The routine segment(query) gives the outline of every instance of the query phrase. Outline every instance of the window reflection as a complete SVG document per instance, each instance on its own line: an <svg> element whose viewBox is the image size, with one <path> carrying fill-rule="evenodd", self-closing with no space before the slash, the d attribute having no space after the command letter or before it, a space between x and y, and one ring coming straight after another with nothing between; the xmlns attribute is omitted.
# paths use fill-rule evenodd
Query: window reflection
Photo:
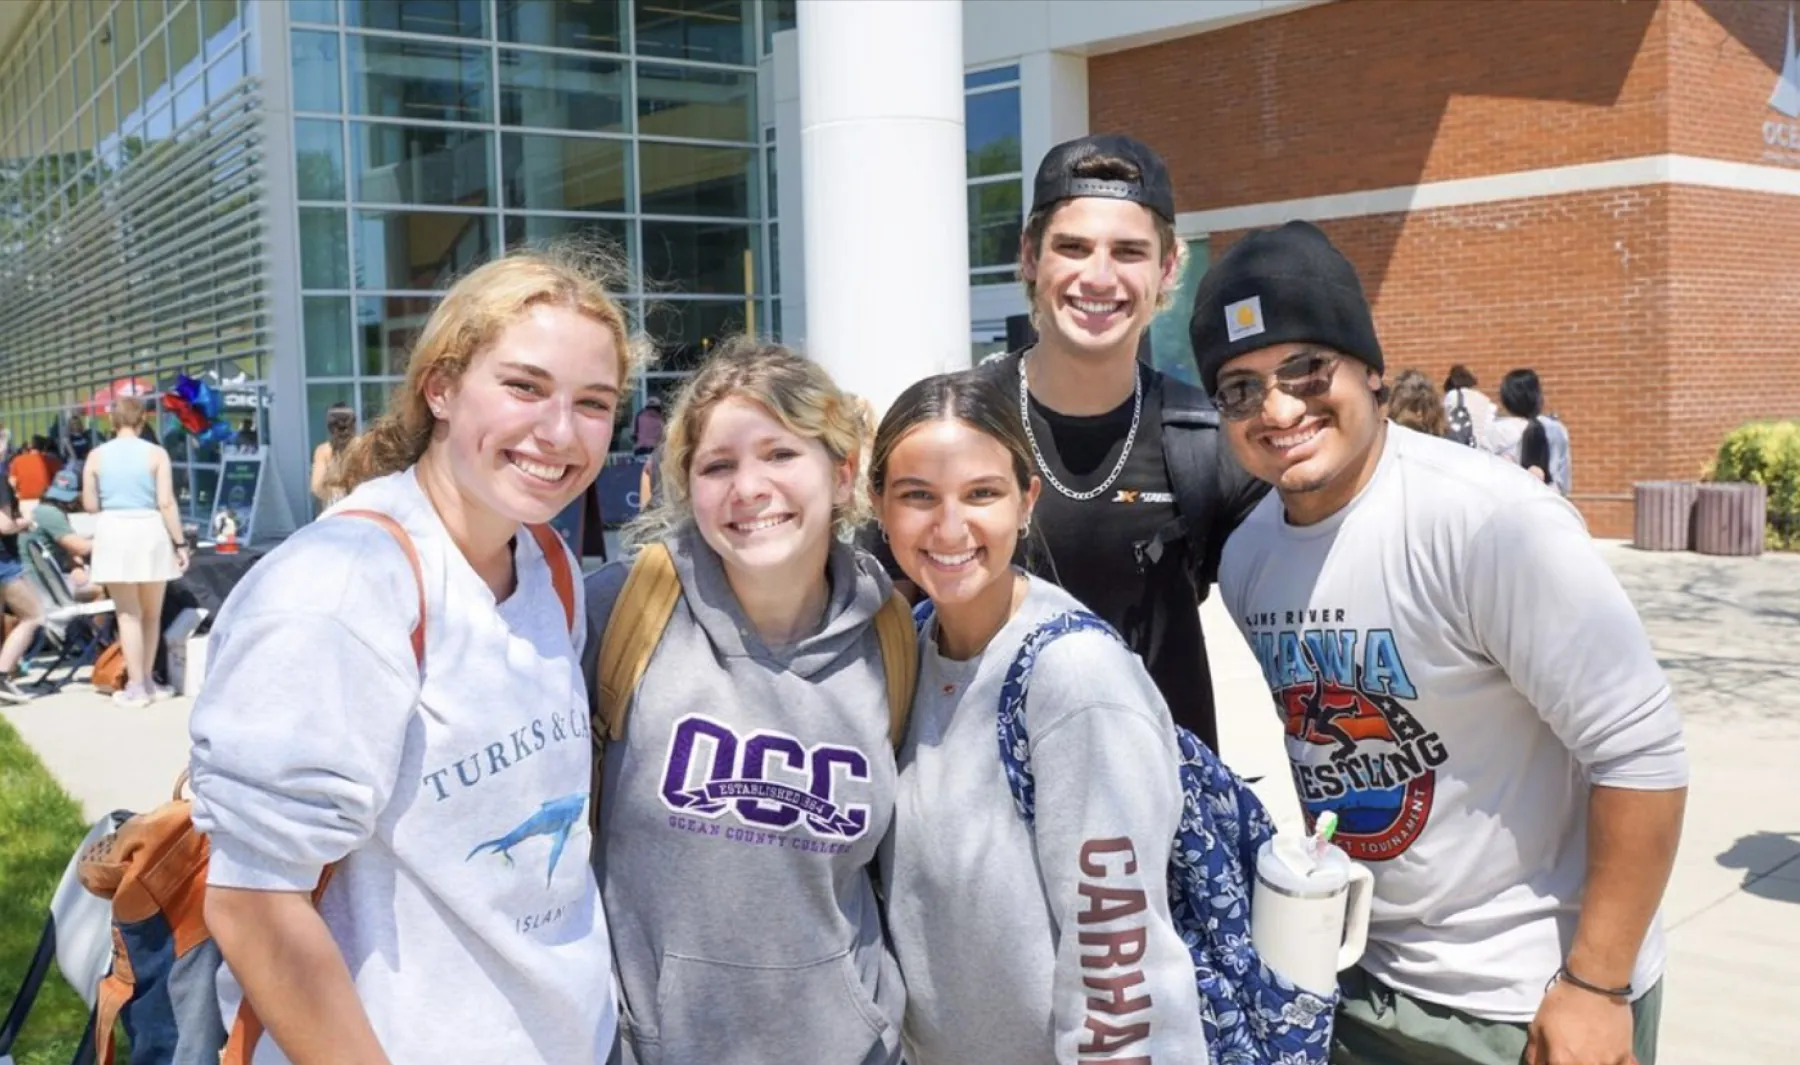
<svg viewBox="0 0 1800 1065"><path fill-rule="evenodd" d="M491 77L489 51L479 48L400 39L353 36L348 38L351 108L354 113L391 117L473 122L490 122Z"/></svg>
<svg viewBox="0 0 1800 1065"><path fill-rule="evenodd" d="M346 0L347 24L374 29L444 36L455 36L476 38L485 36L485 18L486 0Z"/></svg>
<svg viewBox="0 0 1800 1065"><path fill-rule="evenodd" d="M632 225L627 219L597 218L566 216L509 214L505 220L505 243L508 249L524 246L540 246L550 242L568 238L597 243L609 253L616 256L621 266L629 265Z"/></svg>
<svg viewBox="0 0 1800 1065"><path fill-rule="evenodd" d="M349 376L353 369L353 360L349 298L337 296L308 296L303 299L304 358L308 377L323 377Z"/></svg>
<svg viewBox="0 0 1800 1065"><path fill-rule="evenodd" d="M354 157L355 195L360 202L468 206L486 206L492 203L492 155L490 134L467 130L354 123L351 128Z"/></svg>
<svg viewBox="0 0 1800 1065"><path fill-rule="evenodd" d="M495 220L488 215L403 211L361 211L356 212L356 275L360 287L408 290L432 290L491 257L495 246Z"/></svg>
<svg viewBox="0 0 1800 1065"><path fill-rule="evenodd" d="M500 40L528 44L586 50L616 52L623 50L623 0L498 0L498 35Z"/></svg>
<svg viewBox="0 0 1800 1065"><path fill-rule="evenodd" d="M753 24L749 0L635 0L635 23L638 53L642 55L741 65L752 62L749 39Z"/></svg>
<svg viewBox="0 0 1800 1065"><path fill-rule="evenodd" d="M642 222L643 259L646 282L676 293L734 295L764 290L757 275L751 226L731 223L646 221Z"/></svg>
<svg viewBox="0 0 1800 1065"><path fill-rule="evenodd" d="M656 367L663 372L690 372L698 369L707 356L727 337L747 330L749 322L745 303L740 301L662 300L651 304L647 317L647 333L658 352Z"/></svg>
<svg viewBox="0 0 1800 1065"><path fill-rule="evenodd" d="M299 198L303 200L343 200L345 195L343 153L340 122L298 119L294 122L297 182Z"/></svg>
<svg viewBox="0 0 1800 1065"><path fill-rule="evenodd" d="M436 296L388 295L360 298L357 302L357 324L362 350L361 372L367 377L404 376L410 354L437 301Z"/></svg>
<svg viewBox="0 0 1800 1065"><path fill-rule="evenodd" d="M752 185L756 154L750 149L639 142L641 210L647 214L699 215L747 218L754 215Z"/></svg>
<svg viewBox="0 0 1800 1065"><path fill-rule="evenodd" d="M499 54L501 124L589 132L628 132L625 105L625 64L617 61L579 58L502 49Z"/></svg>
<svg viewBox="0 0 1800 1065"><path fill-rule="evenodd" d="M1019 92L1015 89L974 94L967 97L965 106L967 166L970 178L1022 171L1020 142L1021 120Z"/></svg>
<svg viewBox="0 0 1800 1065"><path fill-rule="evenodd" d="M628 208L629 143L618 140L509 134L503 136L503 166L507 207L536 210L625 212Z"/></svg>
<svg viewBox="0 0 1800 1065"><path fill-rule="evenodd" d="M1003 180L985 184L974 185L969 188L969 218L970 222L969 251L971 267L993 267L1010 265L1017 260L1022 222L1021 186L1017 180Z"/></svg>
<svg viewBox="0 0 1800 1065"><path fill-rule="evenodd" d="M756 133L754 122L755 75L721 71L640 63L638 67L638 98L639 134L649 136L744 142L754 142Z"/></svg>

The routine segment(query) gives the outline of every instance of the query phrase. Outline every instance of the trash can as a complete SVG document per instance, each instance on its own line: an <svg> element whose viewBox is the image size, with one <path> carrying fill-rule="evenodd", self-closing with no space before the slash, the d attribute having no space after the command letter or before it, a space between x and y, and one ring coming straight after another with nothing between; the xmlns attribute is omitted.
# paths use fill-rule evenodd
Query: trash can
<svg viewBox="0 0 1800 1065"><path fill-rule="evenodd" d="M1765 542L1767 491L1765 486L1752 483L1709 483L1699 485L1694 510L1694 549L1699 553L1721 556L1756 556L1761 554Z"/></svg>
<svg viewBox="0 0 1800 1065"><path fill-rule="evenodd" d="M1689 549L1692 544L1693 513L1699 485L1695 482L1657 481L1634 484L1634 548L1647 551L1680 551Z"/></svg>

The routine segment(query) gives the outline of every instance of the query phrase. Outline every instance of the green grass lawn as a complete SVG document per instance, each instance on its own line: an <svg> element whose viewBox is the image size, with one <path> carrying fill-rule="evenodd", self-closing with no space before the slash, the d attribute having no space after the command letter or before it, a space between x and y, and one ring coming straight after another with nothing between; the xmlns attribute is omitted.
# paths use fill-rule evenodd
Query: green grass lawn
<svg viewBox="0 0 1800 1065"><path fill-rule="evenodd" d="M48 904L66 866L88 830L78 805L55 781L7 721L0 719L0 1019L9 1007L34 953L47 913ZM34 1009L28 1017L13 1052L19 1065L68 1065L85 1027L88 1009L53 966Z"/></svg>

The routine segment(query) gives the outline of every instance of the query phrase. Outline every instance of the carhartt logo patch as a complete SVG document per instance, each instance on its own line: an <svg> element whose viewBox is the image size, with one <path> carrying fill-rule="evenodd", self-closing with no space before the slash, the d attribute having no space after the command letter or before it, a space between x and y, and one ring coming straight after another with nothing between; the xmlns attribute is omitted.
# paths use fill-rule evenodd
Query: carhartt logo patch
<svg viewBox="0 0 1800 1065"><path fill-rule="evenodd" d="M1226 320L1229 343L1266 332L1259 295L1226 306L1224 310Z"/></svg>

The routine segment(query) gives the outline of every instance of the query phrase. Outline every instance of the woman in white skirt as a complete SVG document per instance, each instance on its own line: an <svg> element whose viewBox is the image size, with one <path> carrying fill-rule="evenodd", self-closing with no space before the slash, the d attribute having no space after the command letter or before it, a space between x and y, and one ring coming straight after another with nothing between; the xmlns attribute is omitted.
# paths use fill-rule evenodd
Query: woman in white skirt
<svg viewBox="0 0 1800 1065"><path fill-rule="evenodd" d="M145 415L144 403L130 396L116 400L111 413L116 438L90 452L82 472L84 509L98 513L93 540L91 581L104 585L115 606L122 650L126 662L127 686L112 697L121 706L142 707L173 692L153 685L151 673L160 634L160 621L166 583L180 575L187 565L187 549L172 487L170 460L166 450L142 438Z"/></svg>

